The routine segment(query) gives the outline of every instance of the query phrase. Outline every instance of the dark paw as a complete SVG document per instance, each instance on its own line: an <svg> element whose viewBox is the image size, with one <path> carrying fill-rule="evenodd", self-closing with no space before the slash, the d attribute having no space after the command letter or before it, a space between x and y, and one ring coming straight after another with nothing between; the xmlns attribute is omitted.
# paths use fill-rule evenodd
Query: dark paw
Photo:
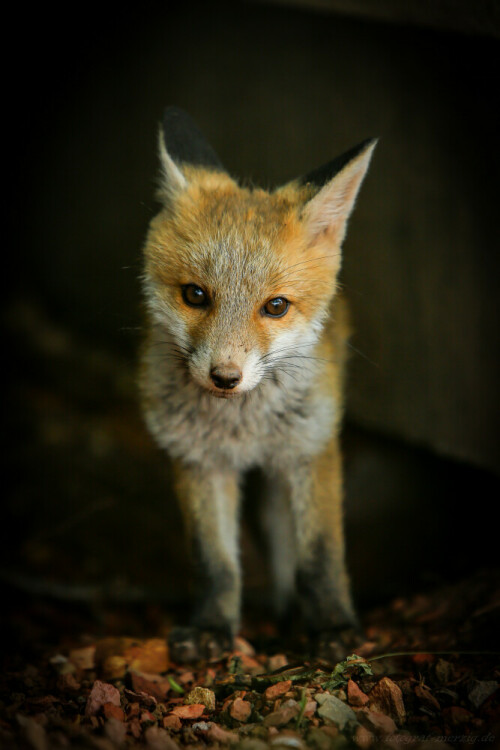
<svg viewBox="0 0 500 750"><path fill-rule="evenodd" d="M223 654L232 650L233 646L233 638L227 631L202 629L194 627L178 627L171 630L168 640L170 657L173 662L180 663L191 663L206 659L220 658Z"/></svg>
<svg viewBox="0 0 500 750"><path fill-rule="evenodd" d="M362 631L358 628L352 627L340 627L323 630L315 634L312 638L312 645L313 653L316 658L326 662L329 664L334 665L343 660L365 641Z"/></svg>

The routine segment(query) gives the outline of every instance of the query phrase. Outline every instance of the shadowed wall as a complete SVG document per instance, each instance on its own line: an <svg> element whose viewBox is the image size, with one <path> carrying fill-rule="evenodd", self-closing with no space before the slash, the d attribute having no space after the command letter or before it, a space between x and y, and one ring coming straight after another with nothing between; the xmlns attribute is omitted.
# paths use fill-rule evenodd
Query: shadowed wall
<svg viewBox="0 0 500 750"><path fill-rule="evenodd" d="M433 453L498 472L498 277L497 183L499 166L497 80L498 41L492 37L378 23L269 5L215 2L166 4L161 11L116 16L87 12L63 35L45 13L31 18L18 44L28 68L9 67L4 158L12 173L7 216L10 239L6 251L18 266L7 275L8 325L16 346L17 364L7 363L14 385L25 388L9 405L16 488L6 509L7 564L19 560L37 572L57 568L58 573L95 581L126 567L128 580L162 582L161 567L180 565L178 517L168 499L168 477L130 405L135 397L132 376L140 332L140 249L153 212L157 125L166 104L181 105L199 122L231 174L266 185L276 185L312 169L372 134L381 138L353 216L346 241L343 280L351 305L355 331L349 381L348 417L351 423L431 451L425 458L397 458L405 447L381 440L379 453L358 440L347 461L348 521L354 531L354 576L359 586L392 592L387 573L402 577L421 569L422 557L409 560L424 538L438 560L445 518L456 524L454 497L464 485L474 501L474 513L446 532L446 547L462 565L480 558L482 518L488 513L489 497L466 468L432 459ZM397 540L397 572L391 560L375 559L384 534L388 544ZM126 547L127 559L115 560L119 543ZM73 554L84 562L75 571ZM404 542L411 529L414 547ZM370 537L377 518L377 540ZM9 557L9 541L18 555Z"/></svg>

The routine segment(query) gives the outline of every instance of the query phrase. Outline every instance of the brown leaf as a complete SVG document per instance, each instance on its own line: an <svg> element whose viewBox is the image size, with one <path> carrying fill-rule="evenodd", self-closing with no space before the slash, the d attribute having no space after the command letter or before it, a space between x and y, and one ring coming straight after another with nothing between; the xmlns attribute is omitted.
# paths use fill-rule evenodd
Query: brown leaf
<svg viewBox="0 0 500 750"><path fill-rule="evenodd" d="M190 705L183 705L175 707L171 712L173 715L177 716L182 719L195 719L200 717L204 713L205 709L205 704L192 704Z"/></svg>
<svg viewBox="0 0 500 750"><path fill-rule="evenodd" d="M107 683L96 680L94 683L86 704L85 715L88 716L95 716L106 703L110 703L120 707L120 694L116 687Z"/></svg>
<svg viewBox="0 0 500 750"><path fill-rule="evenodd" d="M349 703L353 706L360 707L364 706L369 702L369 698L359 687L357 683L353 680L349 679L347 686L347 695Z"/></svg>
<svg viewBox="0 0 500 750"><path fill-rule="evenodd" d="M240 698L236 698L231 704L229 712L232 718L238 721L242 722L246 722L250 716L252 711L252 707L250 703Z"/></svg>
<svg viewBox="0 0 500 750"><path fill-rule="evenodd" d="M370 705L370 709L380 713L385 713L400 725L404 723L406 719L406 713L401 688L388 677L384 677L373 687L369 694Z"/></svg>

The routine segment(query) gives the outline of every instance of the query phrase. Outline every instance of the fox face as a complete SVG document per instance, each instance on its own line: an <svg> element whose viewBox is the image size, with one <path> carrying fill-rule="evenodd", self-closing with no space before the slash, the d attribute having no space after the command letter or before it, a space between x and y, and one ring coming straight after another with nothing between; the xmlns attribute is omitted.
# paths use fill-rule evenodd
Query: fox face
<svg viewBox="0 0 500 750"><path fill-rule="evenodd" d="M341 256L340 249L347 221L374 145L371 141L320 191L312 179L297 180L273 192L239 187L217 164L190 164L178 154L179 149L173 137L173 156L169 153L168 132L160 133L160 157L162 169L160 192L163 208L151 224L146 243L144 284L149 315L172 347L173 354L190 379L210 395L220 398L235 398L254 389L262 380L273 376L273 368L279 363L282 367L295 351L304 354L316 343L335 291Z"/></svg>
<svg viewBox="0 0 500 750"><path fill-rule="evenodd" d="M147 285L149 306L157 323L168 331L193 380L214 396L230 398L251 390L271 371L276 358L287 355L298 346L305 351L308 344L314 343L334 289L340 259L333 247L323 247L324 243L309 244L304 222L300 219L300 204L281 194L240 189L228 176L192 172L189 186L153 223L147 245Z"/></svg>

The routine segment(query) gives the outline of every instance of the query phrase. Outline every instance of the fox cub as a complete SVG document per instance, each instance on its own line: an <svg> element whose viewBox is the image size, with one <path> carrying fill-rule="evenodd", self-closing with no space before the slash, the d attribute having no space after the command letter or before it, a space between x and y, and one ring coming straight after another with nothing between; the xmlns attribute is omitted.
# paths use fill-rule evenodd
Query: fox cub
<svg viewBox="0 0 500 750"><path fill-rule="evenodd" d="M296 590L299 595L306 623L321 655L338 657L341 632L357 627L345 566L342 518L342 471L338 437L343 404L343 378L348 328L344 306L335 289L347 221L377 141L369 140L308 175L272 191L243 187L231 178L190 117L176 107L166 109L159 144L161 166L160 213L152 220L145 246L144 287L148 324L140 375L143 409L150 432L173 460L176 492L181 506L196 572L197 590L192 627L173 629L170 644L174 660L186 661L213 656L230 647L240 621L241 578L238 544L239 486L242 474L252 467L261 467L270 482L265 511L270 529L276 604L283 610Z"/></svg>

